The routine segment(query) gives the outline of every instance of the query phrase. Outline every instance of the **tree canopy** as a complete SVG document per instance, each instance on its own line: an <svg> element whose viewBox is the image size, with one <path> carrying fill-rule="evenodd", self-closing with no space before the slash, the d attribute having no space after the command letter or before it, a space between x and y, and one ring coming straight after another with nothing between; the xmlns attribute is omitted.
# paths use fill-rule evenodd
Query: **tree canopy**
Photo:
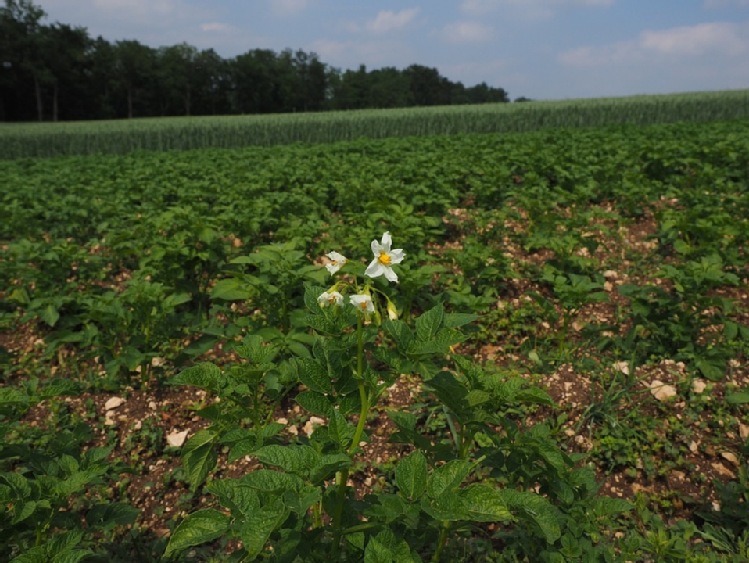
<svg viewBox="0 0 749 563"><path fill-rule="evenodd" d="M65 23L45 23L46 12L29 0L6 0L0 9L0 121L98 119L185 115L247 114L462 104L509 101L506 91L483 83L470 88L441 76L437 69L415 64L401 70L393 67L371 70L362 65L357 70L340 70L322 62L316 53L287 49L280 52L256 48L229 59L223 58L212 49L199 49L187 43L155 48L133 40L110 41L100 36L93 39L85 28Z"/></svg>

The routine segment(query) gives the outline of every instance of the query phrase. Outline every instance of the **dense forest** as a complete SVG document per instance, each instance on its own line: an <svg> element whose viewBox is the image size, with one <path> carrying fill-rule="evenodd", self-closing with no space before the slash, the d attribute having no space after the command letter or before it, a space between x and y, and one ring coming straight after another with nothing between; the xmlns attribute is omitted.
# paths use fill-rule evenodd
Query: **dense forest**
<svg viewBox="0 0 749 563"><path fill-rule="evenodd" d="M280 52L256 48L232 58L223 58L213 49L199 49L187 43L154 48L133 40L110 41L100 36L93 39L85 28L58 22L47 24L44 10L29 0L6 0L0 10L0 121L105 119L156 116L234 114L250 114L483 103L509 101L505 89L492 87L484 83L469 87L441 76L437 69L415 64L402 69L392 67L370 70L363 65L354 70L340 70L322 62L316 54L287 49Z"/></svg>

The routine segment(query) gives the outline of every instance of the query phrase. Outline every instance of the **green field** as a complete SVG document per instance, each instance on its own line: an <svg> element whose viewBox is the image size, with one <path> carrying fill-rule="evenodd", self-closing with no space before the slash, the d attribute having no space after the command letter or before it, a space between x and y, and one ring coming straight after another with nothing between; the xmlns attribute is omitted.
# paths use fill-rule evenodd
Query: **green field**
<svg viewBox="0 0 749 563"><path fill-rule="evenodd" d="M646 125L659 123L716 121L749 118L749 90L542 102L380 110L250 116L177 118L34 124L0 124L0 159L95 154L120 154L144 150L184 150L206 148L231 148L254 145L266 146L295 143L325 143L361 139L473 133L498 133L527 132L541 129L591 127L614 125Z"/></svg>
<svg viewBox="0 0 749 563"><path fill-rule="evenodd" d="M168 555L183 561L261 560L276 561L741 561L749 558L749 294L749 95L747 91L677 96L383 112L74 124L4 125L0 130L0 299L0 507L0 550L16 561L161 561ZM364 274L372 258L397 273L398 284ZM372 255L387 230L405 258ZM332 276L324 266L331 250L345 254L349 262ZM372 297L374 312L348 305L352 294ZM340 309L330 294L344 295Z"/></svg>

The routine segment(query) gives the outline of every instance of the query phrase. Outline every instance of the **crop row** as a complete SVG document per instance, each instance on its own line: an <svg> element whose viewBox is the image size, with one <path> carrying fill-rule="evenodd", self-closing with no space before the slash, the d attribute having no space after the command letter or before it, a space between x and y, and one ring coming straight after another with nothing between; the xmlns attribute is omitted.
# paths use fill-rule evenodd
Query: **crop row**
<svg viewBox="0 0 749 563"><path fill-rule="evenodd" d="M0 159L96 154L120 154L146 150L183 150L207 148L230 148L254 145L266 146L295 143L326 143L359 139L473 133L505 133L557 128L599 127L610 125L642 125L677 122L700 122L746 118L749 114L749 90L604 99L399 109L260 116L154 119L69 123L6 125L0 127Z"/></svg>
<svg viewBox="0 0 749 563"><path fill-rule="evenodd" d="M598 498L592 470L582 469L555 442L568 431L596 441L587 454L601 474L636 474L651 488L668 476L716 466L715 451L737 455L740 434L722 426L749 423L740 410L748 350L749 124L741 121L368 140L332 144L0 161L6 188L0 195L0 331L0 366L7 375L0 390L0 499L6 507L0 544L18 553L40 547L41 529L77 530L75 507L86 507L86 527L57 537L50 549L99 548L83 535L100 526L105 534L137 517L125 494L93 488L124 469L119 462L128 457L147 475L164 445L146 433L159 419L130 428L149 447L113 457L112 447L83 449L93 439L85 424L72 424L55 396L81 389L96 394L166 391L165 381L202 388L209 397L200 413L209 421L184 445L181 481L221 503L227 510L203 508L175 525L167 552L175 554L221 536L240 539L252 558L270 541L276 551L304 549L361 556L364 550L438 557L455 525L451 556L485 545L476 539L491 529L467 526L502 522L488 546L502 545L507 560L611 559L616 551L633 560L661 557L678 543L641 509L637 526L626 527L617 516L633 507L625 501ZM429 390L421 405L400 405L390 417L398 440L419 451L399 460L378 501L366 500L368 522L361 521L345 486L369 413L402 374L416 378ZM569 422L562 414L547 424L530 424L552 401L536 384L564 374L575 369L572 391L588 379L592 401ZM738 516L704 516L722 530L703 528L696 549L743 554L742 480L723 499L734 499ZM683 365L672 388L687 396L678 417L643 399L638 372ZM362 281L371 241L388 230L407 258L395 264L399 282ZM289 396L307 412L330 420L308 440L287 436L273 419ZM320 293L364 288L381 304L367 319L353 308L320 307ZM238 480L211 476L223 447L233 462L252 455L265 467ZM69 423L52 438L21 420L41 400L51 401L50 415ZM332 279L320 258L333 249L350 258L342 274ZM703 401L693 390L693 380L718 387L730 401ZM705 453L693 451L690 439L704 441ZM344 521L351 541L340 541ZM325 519L339 530L325 533ZM682 528L697 535L696 523ZM714 443L706 430L718 428Z"/></svg>

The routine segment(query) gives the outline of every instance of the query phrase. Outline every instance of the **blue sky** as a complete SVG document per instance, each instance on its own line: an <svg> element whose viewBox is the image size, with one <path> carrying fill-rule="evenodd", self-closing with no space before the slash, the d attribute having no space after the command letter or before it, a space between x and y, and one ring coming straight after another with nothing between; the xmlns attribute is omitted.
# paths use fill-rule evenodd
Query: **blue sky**
<svg viewBox="0 0 749 563"><path fill-rule="evenodd" d="M226 59L255 48L315 51L323 62L342 69L356 68L363 63L370 69L392 66L402 68L415 63L437 68L442 75L470 86L483 81L508 91L510 98L559 99L722 89L749 88L749 0L380 0L376 1L348 0L36 0L48 14L48 20L86 27L92 36L101 35L110 41L133 38L153 47L187 42L201 49L212 47Z"/></svg>

